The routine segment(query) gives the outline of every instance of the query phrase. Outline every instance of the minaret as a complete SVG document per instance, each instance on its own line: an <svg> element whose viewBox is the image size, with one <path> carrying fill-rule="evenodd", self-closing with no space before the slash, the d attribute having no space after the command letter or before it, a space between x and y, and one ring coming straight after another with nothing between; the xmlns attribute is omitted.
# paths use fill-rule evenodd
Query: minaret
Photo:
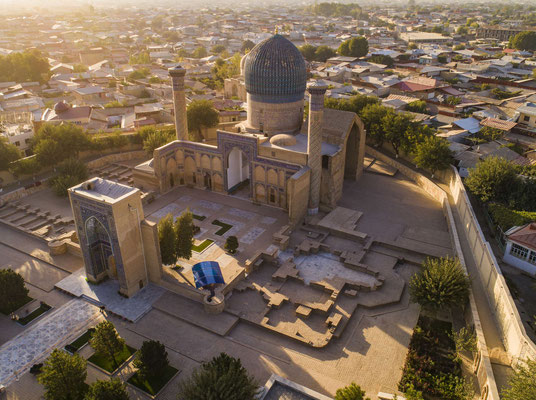
<svg viewBox="0 0 536 400"><path fill-rule="evenodd" d="M307 147L308 159L308 165L311 170L310 187L308 215L317 215L320 201L320 190L322 167L322 160L321 149L323 128L324 96L327 89L326 85L318 81L308 84L307 90L310 95L308 123L308 143Z"/></svg>
<svg viewBox="0 0 536 400"><path fill-rule="evenodd" d="M186 70L180 66L168 69L168 71L172 81L172 87L174 106L175 122L176 134L178 140L188 140L188 132L186 108L186 103L184 85L184 79Z"/></svg>

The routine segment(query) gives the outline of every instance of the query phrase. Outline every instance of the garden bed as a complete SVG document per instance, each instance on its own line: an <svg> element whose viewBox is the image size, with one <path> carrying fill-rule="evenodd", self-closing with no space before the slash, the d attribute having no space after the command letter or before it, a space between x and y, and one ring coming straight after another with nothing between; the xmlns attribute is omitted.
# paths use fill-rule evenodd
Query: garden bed
<svg viewBox="0 0 536 400"><path fill-rule="evenodd" d="M65 350L73 354L75 353L83 347L88 343L92 335L95 330L94 328L89 328L85 333L80 336L75 340L69 344L65 345Z"/></svg>
<svg viewBox="0 0 536 400"><path fill-rule="evenodd" d="M197 220L202 221L206 219L206 216L194 214L192 214L192 217Z"/></svg>
<svg viewBox="0 0 536 400"><path fill-rule="evenodd" d="M136 349L129 346L125 345L123 349L115 355L118 367L116 368L114 364L113 360L109 359L108 356L97 352L92 355L88 360L88 361L106 371L112 373L117 369L136 352Z"/></svg>
<svg viewBox="0 0 536 400"><path fill-rule="evenodd" d="M128 383L129 383L152 396L154 396L159 393L166 384L178 373L177 369L173 367L168 365L163 372L156 377L149 380L145 380L141 379L137 372L128 379Z"/></svg>
<svg viewBox="0 0 536 400"><path fill-rule="evenodd" d="M27 296L17 304L11 309L8 309L5 305L1 305L0 308L0 313L4 314L5 315L9 315L10 313L15 311L21 308L26 305L32 301L33 301L33 298Z"/></svg>
<svg viewBox="0 0 536 400"><path fill-rule="evenodd" d="M213 225L220 226L220 229L214 233L217 234L215 235L221 236L231 229L233 226L229 224L222 222L216 219L212 223Z"/></svg>
<svg viewBox="0 0 536 400"><path fill-rule="evenodd" d="M205 239L203 242L198 245L194 245L192 246L192 250L199 253L203 252L204 250L212 244L214 243L214 241L210 239Z"/></svg>
<svg viewBox="0 0 536 400"><path fill-rule="evenodd" d="M52 308L52 307L45 303L41 303L41 305L35 310L26 316L17 320L18 323L22 325L26 325L28 324L48 311Z"/></svg>
<svg viewBox="0 0 536 400"><path fill-rule="evenodd" d="M452 329L452 323L437 320L421 315L415 328L410 343L401 379L398 385L399 390L403 392L413 389L422 392L425 399L438 399L459 400L466 399L465 395L469 390L462 375L461 362L456 353L455 344L451 337Z"/></svg>

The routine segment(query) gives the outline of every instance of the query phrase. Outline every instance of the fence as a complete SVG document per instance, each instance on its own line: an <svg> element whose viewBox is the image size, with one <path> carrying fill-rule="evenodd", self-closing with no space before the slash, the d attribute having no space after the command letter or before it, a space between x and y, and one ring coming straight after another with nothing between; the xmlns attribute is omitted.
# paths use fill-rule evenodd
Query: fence
<svg viewBox="0 0 536 400"><path fill-rule="evenodd" d="M486 240L479 225L460 177L456 169L452 167L445 175L445 182L449 185L455 204L468 238L479 275L480 280L486 292L487 298L494 313L504 346L514 366L521 360L529 359L536 360L536 346L528 336L512 297L490 245Z"/></svg>

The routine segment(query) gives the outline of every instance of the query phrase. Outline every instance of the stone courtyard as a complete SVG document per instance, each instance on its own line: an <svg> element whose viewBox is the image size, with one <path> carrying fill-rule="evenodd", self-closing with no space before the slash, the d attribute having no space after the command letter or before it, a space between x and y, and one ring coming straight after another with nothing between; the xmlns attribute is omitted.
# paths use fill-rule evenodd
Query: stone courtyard
<svg viewBox="0 0 536 400"><path fill-rule="evenodd" d="M246 278L226 295L226 312L215 316L205 314L201 304L166 290L136 322L126 322L109 315L124 338L137 346L148 338L162 341L182 371L157 398L170 400L176 397L176 385L198 365L222 351L242 359L243 364L262 383L274 372L320 392L333 395L336 389L353 381L362 385L373 400L379 391L395 393L411 334L419 313L419 307L409 302L407 284L426 254L451 253L447 229L440 206L397 172L394 176L366 172L360 182L345 183L345 195L339 205L343 214L323 214L308 220L290 235L285 250L277 249L288 218L282 210L215 193L181 187L160 197L145 206L145 214L154 222L170 212L176 216L189 207L194 214L207 218L194 221L201 229L198 240L212 239L214 243L188 261L180 260L182 275L188 277L188 265L204 259L219 260L228 276L245 269L247 263L262 254L269 255L252 264ZM30 374L25 374L10 385L26 397L17 397L8 389L8 399L39 399L41 387ZM225 238L233 233L239 238L239 254L231 257L222 250ZM176 271L164 266L164 286L186 283ZM344 215L348 217L341 234L329 226ZM222 235L214 234L221 227L211 224L215 219L233 226ZM49 261L62 263L62 255ZM39 324L45 323L50 316L45 316ZM137 393L132 398L147 398ZM227 264L225 256L233 259ZM353 231L349 237L345 229ZM91 380L96 372L90 371Z"/></svg>

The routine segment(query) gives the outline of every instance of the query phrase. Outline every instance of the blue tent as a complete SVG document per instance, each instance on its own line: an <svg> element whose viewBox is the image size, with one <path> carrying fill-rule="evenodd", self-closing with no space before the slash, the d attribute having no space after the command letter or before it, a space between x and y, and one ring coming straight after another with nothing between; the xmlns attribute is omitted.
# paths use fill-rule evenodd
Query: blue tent
<svg viewBox="0 0 536 400"><path fill-rule="evenodd" d="M196 288L201 288L211 284L225 284L220 267L218 263L214 261L203 261L196 264L192 268L192 270L196 286Z"/></svg>

